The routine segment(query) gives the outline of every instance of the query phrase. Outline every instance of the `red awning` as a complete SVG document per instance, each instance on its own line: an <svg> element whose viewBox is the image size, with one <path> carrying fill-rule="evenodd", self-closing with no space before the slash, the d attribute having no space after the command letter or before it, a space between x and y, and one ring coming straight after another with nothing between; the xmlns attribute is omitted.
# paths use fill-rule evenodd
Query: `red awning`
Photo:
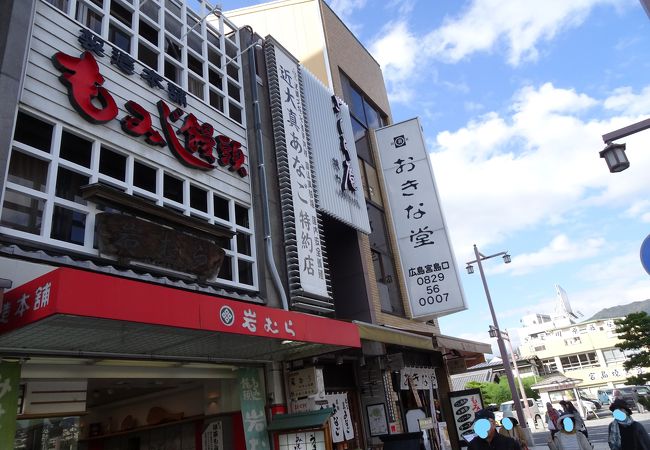
<svg viewBox="0 0 650 450"><path fill-rule="evenodd" d="M47 323L57 317L75 318L105 319L149 326L163 327L233 335L242 335L277 340L323 344L335 346L360 348L361 344L358 330L355 324L307 314L262 306L113 276L67 268L59 268L6 293L0 317L0 335L41 322ZM97 323L91 319L88 323Z"/></svg>

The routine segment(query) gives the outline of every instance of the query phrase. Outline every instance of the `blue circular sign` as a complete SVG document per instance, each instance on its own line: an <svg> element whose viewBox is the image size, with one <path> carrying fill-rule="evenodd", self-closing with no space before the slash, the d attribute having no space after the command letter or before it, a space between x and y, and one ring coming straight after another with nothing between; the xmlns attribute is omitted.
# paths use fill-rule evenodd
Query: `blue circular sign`
<svg viewBox="0 0 650 450"><path fill-rule="evenodd" d="M641 246L640 252L640 256L641 262L646 272L650 275L650 235L648 235L643 242Z"/></svg>

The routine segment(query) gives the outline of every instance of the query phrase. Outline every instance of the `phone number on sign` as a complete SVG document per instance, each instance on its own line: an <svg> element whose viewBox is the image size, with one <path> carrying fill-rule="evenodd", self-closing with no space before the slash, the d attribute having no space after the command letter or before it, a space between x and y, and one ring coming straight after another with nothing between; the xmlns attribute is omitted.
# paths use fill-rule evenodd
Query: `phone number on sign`
<svg viewBox="0 0 650 450"><path fill-rule="evenodd" d="M445 292L440 293L440 286L436 283L444 281L445 277L441 272L437 274L434 274L418 276L416 279L417 285L425 287L427 296L419 298L418 302L420 306L431 305L438 303L447 302L449 294Z"/></svg>

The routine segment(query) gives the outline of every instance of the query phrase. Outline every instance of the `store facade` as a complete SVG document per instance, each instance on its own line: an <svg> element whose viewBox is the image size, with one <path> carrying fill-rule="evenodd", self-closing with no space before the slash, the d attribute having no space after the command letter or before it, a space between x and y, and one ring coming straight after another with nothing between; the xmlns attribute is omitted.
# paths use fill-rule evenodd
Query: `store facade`
<svg viewBox="0 0 650 450"><path fill-rule="evenodd" d="M26 26L5 38L26 42L24 63L18 68L3 64L3 84L9 71L19 72L18 92L8 128L10 139L1 149L6 170L2 193L0 273L15 286L4 296L0 318L0 374L17 395L2 397L4 411L15 411L15 438L3 427L2 448L121 449L167 448L177 450L270 448L267 419L286 405L283 361L301 359L361 346L357 327L350 323L284 308L284 287L270 276L259 202L260 186L251 153L246 105L250 93L245 83L239 31L207 3L195 1L203 10L197 11L178 1L76 0L37 0L9 6L10 18ZM279 254L281 278L288 285L285 258ZM328 295L301 297L316 305ZM217 17L216 23L203 20L208 13Z"/></svg>

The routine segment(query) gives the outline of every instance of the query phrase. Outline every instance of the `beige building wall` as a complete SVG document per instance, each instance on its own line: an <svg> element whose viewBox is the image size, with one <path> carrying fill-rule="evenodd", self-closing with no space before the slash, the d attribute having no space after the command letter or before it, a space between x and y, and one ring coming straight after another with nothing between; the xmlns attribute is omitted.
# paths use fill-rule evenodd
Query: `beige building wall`
<svg viewBox="0 0 650 450"><path fill-rule="evenodd" d="M348 77L356 83L375 104L379 108L388 116L389 122L393 122L383 76L380 65L370 54L325 2L319 2L323 21L324 31L328 49L327 54L332 74L333 88L336 93L343 93L338 68L344 71ZM377 70L367 70L372 67Z"/></svg>
<svg viewBox="0 0 650 450"><path fill-rule="evenodd" d="M627 373L623 367L623 360L607 360L603 351L615 348L620 341L615 331L614 319L606 319L587 322L549 329L545 331L526 336L522 345L523 353L535 355L544 362L553 361L558 371L569 377L583 380L580 387L584 388L597 387L606 385L612 387L625 384L627 376L637 373ZM597 364L578 368L567 367L562 364L562 357L584 353L595 352L597 359Z"/></svg>
<svg viewBox="0 0 650 450"><path fill-rule="evenodd" d="M274 2L225 12L225 15L239 27L247 25L251 26L254 32L264 37L270 34L286 49L296 57L302 64L325 84L332 87L332 82L325 54L326 45L319 4L319 0L282 0ZM300 39L295 38L300 35Z"/></svg>

